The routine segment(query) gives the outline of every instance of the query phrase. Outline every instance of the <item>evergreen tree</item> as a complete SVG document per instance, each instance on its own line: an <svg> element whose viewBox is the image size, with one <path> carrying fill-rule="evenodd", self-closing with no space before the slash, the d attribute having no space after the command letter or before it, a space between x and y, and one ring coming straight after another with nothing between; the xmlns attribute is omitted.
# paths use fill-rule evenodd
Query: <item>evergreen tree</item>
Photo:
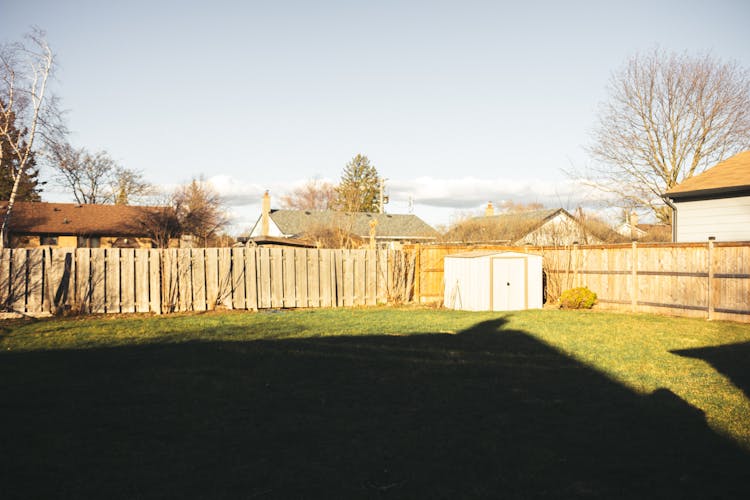
<svg viewBox="0 0 750 500"><path fill-rule="evenodd" d="M340 183L336 188L336 209L348 212L378 212L379 186L380 179L377 171L366 156L358 154L345 166Z"/></svg>
<svg viewBox="0 0 750 500"><path fill-rule="evenodd" d="M15 124L15 115L11 112L8 116L8 123L0 122L0 127L5 133L0 135L0 200L7 201L10 197L16 175L19 171L19 154L12 145L20 145L19 150L22 151L29 146L24 138L27 134L26 130L19 130ZM16 201L40 201L41 184L38 179L39 171L37 167L33 151L31 151L20 179L17 193ZM5 120L5 115L0 114L0 120Z"/></svg>

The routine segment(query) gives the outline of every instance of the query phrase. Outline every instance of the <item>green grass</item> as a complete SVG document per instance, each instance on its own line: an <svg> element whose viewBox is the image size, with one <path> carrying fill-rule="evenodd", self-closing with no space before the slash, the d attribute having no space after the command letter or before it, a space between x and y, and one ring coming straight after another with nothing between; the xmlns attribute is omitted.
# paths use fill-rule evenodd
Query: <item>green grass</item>
<svg viewBox="0 0 750 500"><path fill-rule="evenodd" d="M750 495L750 325L653 316L553 310L512 313L473 313L416 308L379 308L187 315L78 318L0 322L0 491L8 498L553 498L562 497L613 498L744 498Z"/></svg>

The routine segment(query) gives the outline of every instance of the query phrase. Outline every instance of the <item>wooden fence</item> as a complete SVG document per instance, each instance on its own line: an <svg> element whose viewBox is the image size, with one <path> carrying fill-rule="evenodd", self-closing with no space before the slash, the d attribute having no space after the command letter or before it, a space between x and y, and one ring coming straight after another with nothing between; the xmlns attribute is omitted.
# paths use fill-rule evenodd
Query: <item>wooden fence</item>
<svg viewBox="0 0 750 500"><path fill-rule="evenodd" d="M154 250L148 249L38 249L4 249L0 255L0 304L4 310L28 314L53 313L69 310L85 313L106 313L204 311L219 308L252 310L275 308L366 306L397 300L409 300L414 267L403 252L380 250L326 250L283 248L223 248Z"/></svg>
<svg viewBox="0 0 750 500"><path fill-rule="evenodd" d="M416 253L415 300L422 302L443 301L443 258L448 254L477 250L511 251L537 253L544 257L545 288L548 299L555 300L564 289L585 285L597 294L599 303L602 307L737 321L750 322L750 242L709 242L680 244L634 244L595 246L545 247L472 246L438 245L408 247Z"/></svg>

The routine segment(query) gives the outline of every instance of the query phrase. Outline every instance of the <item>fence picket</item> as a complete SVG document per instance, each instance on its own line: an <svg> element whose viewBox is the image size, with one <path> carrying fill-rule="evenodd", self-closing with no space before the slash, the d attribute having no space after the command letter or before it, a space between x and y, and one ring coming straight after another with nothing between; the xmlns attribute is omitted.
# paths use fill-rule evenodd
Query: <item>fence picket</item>
<svg viewBox="0 0 750 500"><path fill-rule="evenodd" d="M27 269L26 265L27 261L27 249L15 249L12 253L11 261L10 282L10 291L9 295L11 304L11 310L19 312L26 312L26 295Z"/></svg>
<svg viewBox="0 0 750 500"><path fill-rule="evenodd" d="M255 248L248 248L245 252L245 281L246 303L246 308L249 310L258 310L258 296L257 273L257 252Z"/></svg>
<svg viewBox="0 0 750 500"><path fill-rule="evenodd" d="M121 312L126 313L130 313L135 312L135 249L121 249L120 269L121 275L120 285L121 295Z"/></svg>
<svg viewBox="0 0 750 500"><path fill-rule="evenodd" d="M331 307L336 305L335 292L335 272L333 264L333 255L332 250L322 248L319 252L320 286L320 307Z"/></svg>
<svg viewBox="0 0 750 500"><path fill-rule="evenodd" d="M271 295L271 308L282 308L284 305L283 301L284 293L283 266L283 256L281 248L270 248L270 273Z"/></svg>
<svg viewBox="0 0 750 500"><path fill-rule="evenodd" d="M231 250L232 256L232 287L233 307L236 309L246 309L245 292L245 249L241 248L235 248Z"/></svg>
<svg viewBox="0 0 750 500"><path fill-rule="evenodd" d="M193 294L192 309L198 311L207 311L206 278L206 263L204 249L202 248L190 249L191 259L191 277Z"/></svg>
<svg viewBox="0 0 750 500"><path fill-rule="evenodd" d="M76 310L82 313L86 313L91 312L91 302L92 298L91 279L92 273L90 261L91 250L87 248L80 248L76 250L76 277L75 282L76 286L75 303Z"/></svg>
<svg viewBox="0 0 750 500"><path fill-rule="evenodd" d="M296 306L295 301L295 248L282 248L283 264L283 307L292 308Z"/></svg>
<svg viewBox="0 0 750 500"><path fill-rule="evenodd" d="M321 277L320 266L320 254L318 249L311 249L306 252L307 266L308 271L307 278L307 293L308 301L307 306L316 308L320 307L320 281Z"/></svg>
<svg viewBox="0 0 750 500"><path fill-rule="evenodd" d="M295 307L301 308L308 307L308 262L308 251L305 249L299 248L294 250L295 284Z"/></svg>
<svg viewBox="0 0 750 500"><path fill-rule="evenodd" d="M43 249L38 248L29 250L28 255L28 270L27 293L27 301L26 308L28 313L41 313L43 310ZM70 283L71 290L75 283ZM71 297L71 304L73 301L73 297Z"/></svg>
<svg viewBox="0 0 750 500"><path fill-rule="evenodd" d="M163 252L159 250L153 249L148 251L149 259L148 265L149 275L148 279L149 285L149 304L151 312L159 314L163 313L162 306L162 286L163 260L162 258Z"/></svg>
<svg viewBox="0 0 750 500"><path fill-rule="evenodd" d="M134 306L136 312L143 313L149 311L149 286L150 282L149 267L149 249L134 249L134 269L135 301Z"/></svg>
<svg viewBox="0 0 750 500"><path fill-rule="evenodd" d="M258 248L258 272L257 281L258 285L259 307L265 309L271 308L272 299L271 298L271 286L272 281L271 274L270 248Z"/></svg>

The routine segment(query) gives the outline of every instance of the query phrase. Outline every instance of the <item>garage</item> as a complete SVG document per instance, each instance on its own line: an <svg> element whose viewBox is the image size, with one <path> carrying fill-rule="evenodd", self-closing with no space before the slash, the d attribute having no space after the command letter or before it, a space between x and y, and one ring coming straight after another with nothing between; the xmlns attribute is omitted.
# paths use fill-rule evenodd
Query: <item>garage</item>
<svg viewBox="0 0 750 500"><path fill-rule="evenodd" d="M542 259L540 255L506 251L474 251L446 256L444 260L444 278L445 282L444 301L445 308L473 311L508 311L541 308L543 304Z"/></svg>

